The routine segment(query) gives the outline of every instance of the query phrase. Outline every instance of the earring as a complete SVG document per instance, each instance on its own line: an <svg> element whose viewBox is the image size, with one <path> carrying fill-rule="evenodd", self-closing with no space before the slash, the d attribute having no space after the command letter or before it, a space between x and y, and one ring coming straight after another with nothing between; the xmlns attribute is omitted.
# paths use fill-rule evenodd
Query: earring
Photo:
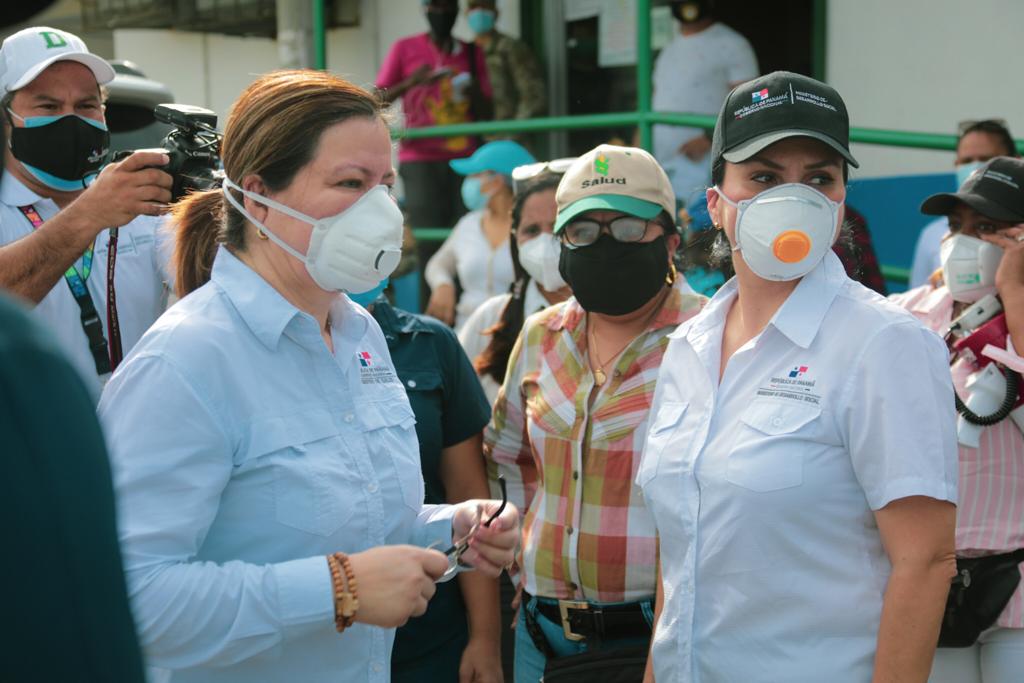
<svg viewBox="0 0 1024 683"><path fill-rule="evenodd" d="M257 232L259 239L265 241L269 239L267 235L260 229L258 229Z"/></svg>
<svg viewBox="0 0 1024 683"><path fill-rule="evenodd" d="M666 284L670 286L674 284L677 278L678 274L675 263L670 261L670 268L669 272L666 276Z"/></svg>

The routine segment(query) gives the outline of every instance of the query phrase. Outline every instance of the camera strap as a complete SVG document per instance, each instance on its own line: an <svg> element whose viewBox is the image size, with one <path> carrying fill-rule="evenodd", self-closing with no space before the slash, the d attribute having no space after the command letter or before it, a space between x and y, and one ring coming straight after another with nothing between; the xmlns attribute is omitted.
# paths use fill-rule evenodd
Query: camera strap
<svg viewBox="0 0 1024 683"><path fill-rule="evenodd" d="M86 284L92 270L94 250L92 245L83 254L81 271L73 264L65 271L64 278L81 312L80 318L83 330L87 338L97 374L102 376L111 372L122 360L122 351L114 288L114 274L118 233L118 228L110 228L109 233L107 268L107 310L109 337L111 341L109 347L103 332L102 323L88 290ZM34 229L38 229L44 221L32 205L18 207Z"/></svg>

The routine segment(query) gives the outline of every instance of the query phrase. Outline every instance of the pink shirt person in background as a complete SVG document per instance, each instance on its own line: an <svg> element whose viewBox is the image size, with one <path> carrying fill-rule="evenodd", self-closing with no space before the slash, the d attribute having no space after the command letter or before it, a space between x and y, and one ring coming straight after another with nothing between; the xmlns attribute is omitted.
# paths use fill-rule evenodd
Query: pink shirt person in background
<svg viewBox="0 0 1024 683"><path fill-rule="evenodd" d="M948 216L950 231L942 246L942 282L933 282L890 298L942 335L971 305L989 294L999 295L1008 330L999 359L1009 370L1024 371L1024 361L1015 350L1024 347L1024 161L998 156L974 172L957 193L932 195L922 206L923 213ZM1012 552L1024 547L1024 417L1018 412L989 427L972 427L959 418L959 498L956 540L957 557L980 557ZM1020 680L1024 667L1024 585L1022 581L993 626L982 634L975 645L968 648L941 648L937 651L930 683L1000 683ZM973 358L960 355L951 366L955 388L962 401L972 404L972 380L980 368Z"/></svg>

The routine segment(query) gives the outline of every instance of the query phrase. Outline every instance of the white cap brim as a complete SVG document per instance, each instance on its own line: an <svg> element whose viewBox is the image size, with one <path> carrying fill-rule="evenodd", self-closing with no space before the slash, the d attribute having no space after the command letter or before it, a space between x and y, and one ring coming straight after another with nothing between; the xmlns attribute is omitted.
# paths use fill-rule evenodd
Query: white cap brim
<svg viewBox="0 0 1024 683"><path fill-rule="evenodd" d="M29 84L47 68L58 61L74 61L82 64L90 69L94 75L98 84L103 85L112 81L115 77L116 73L111 65L101 57L87 52L65 52L56 55L33 66L29 69L15 82L7 86L7 91L11 92L19 90Z"/></svg>

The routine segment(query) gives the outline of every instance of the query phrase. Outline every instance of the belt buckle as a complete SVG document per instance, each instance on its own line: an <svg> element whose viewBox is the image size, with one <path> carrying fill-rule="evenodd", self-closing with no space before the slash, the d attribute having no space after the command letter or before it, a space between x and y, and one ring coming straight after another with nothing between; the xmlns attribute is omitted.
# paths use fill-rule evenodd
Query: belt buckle
<svg viewBox="0 0 1024 683"><path fill-rule="evenodd" d="M584 610L589 609L589 603L585 601L559 600L558 604L564 636L569 641L577 642L585 640L585 636L573 632L569 620L568 609Z"/></svg>

